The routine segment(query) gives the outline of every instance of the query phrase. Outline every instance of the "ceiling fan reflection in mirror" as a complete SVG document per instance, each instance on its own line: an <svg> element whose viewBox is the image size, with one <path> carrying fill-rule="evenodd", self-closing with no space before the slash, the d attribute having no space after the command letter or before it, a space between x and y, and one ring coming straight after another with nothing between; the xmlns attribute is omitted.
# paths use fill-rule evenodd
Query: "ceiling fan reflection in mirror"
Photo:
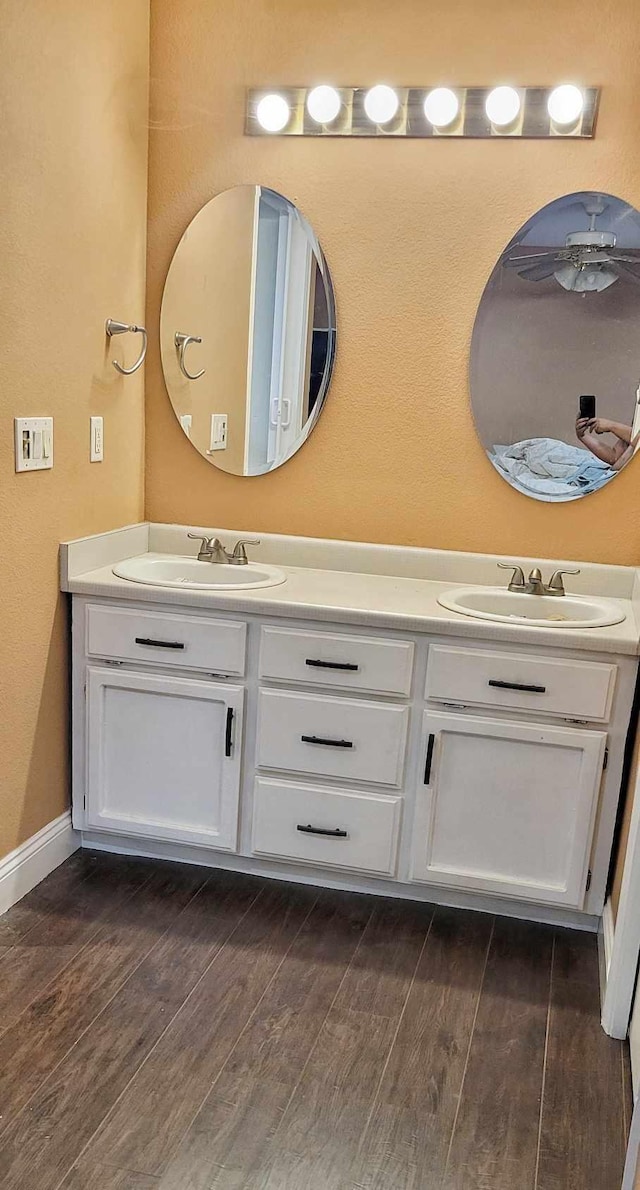
<svg viewBox="0 0 640 1190"><path fill-rule="evenodd" d="M565 290L582 293L603 291L621 278L640 285L640 255L616 249L617 237L615 232L597 229L596 221L606 210L609 204L602 196L595 195L582 202L588 219L588 229L571 232L565 238L565 247L526 255L514 253L512 246L503 260L504 267L516 269L521 278L534 282L539 282L553 277Z"/></svg>

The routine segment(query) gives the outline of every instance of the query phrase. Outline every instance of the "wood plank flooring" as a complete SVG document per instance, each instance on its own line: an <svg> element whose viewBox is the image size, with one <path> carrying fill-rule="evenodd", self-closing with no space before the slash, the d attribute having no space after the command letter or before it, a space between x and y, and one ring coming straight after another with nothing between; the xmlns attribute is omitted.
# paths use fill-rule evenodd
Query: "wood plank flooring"
<svg viewBox="0 0 640 1190"><path fill-rule="evenodd" d="M596 941L593 936L461 911L274 882L232 873L85 852L75 855L0 920L0 1185L3 1190L588 1190L619 1190L629 1118L629 1074L626 1047L606 1037L600 1028Z"/></svg>

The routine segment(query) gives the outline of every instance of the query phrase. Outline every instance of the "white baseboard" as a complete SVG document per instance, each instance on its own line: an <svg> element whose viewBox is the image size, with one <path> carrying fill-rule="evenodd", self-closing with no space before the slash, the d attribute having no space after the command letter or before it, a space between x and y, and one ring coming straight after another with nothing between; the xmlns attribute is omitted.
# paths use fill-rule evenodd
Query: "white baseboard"
<svg viewBox="0 0 640 1190"><path fill-rule="evenodd" d="M21 899L50 873L67 859L81 845L79 833L72 829L70 811L66 811L39 831L0 861L0 916Z"/></svg>

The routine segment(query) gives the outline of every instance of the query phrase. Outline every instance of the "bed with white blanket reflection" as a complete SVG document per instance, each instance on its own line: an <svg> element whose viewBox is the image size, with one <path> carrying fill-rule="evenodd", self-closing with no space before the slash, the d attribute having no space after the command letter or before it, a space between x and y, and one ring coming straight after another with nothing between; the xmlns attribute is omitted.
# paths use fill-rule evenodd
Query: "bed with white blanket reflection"
<svg viewBox="0 0 640 1190"><path fill-rule="evenodd" d="M603 487L616 473L609 465L599 460L588 450L551 438L531 438L509 445L495 445L488 452L489 458L498 471L525 494L534 496L543 501L564 501L578 497Z"/></svg>

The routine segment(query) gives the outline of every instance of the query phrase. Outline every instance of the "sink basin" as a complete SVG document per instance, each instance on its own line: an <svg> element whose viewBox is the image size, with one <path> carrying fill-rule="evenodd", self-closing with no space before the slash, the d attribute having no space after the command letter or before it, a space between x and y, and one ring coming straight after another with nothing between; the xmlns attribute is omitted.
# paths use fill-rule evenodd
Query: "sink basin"
<svg viewBox="0 0 640 1190"><path fill-rule="evenodd" d="M473 618L500 622L517 623L550 628L593 628L607 626L622 622L625 618L625 612L613 601L590 596L565 595L560 597L532 595L509 591L503 588L481 587L461 587L447 591L438 597L438 603L444 608Z"/></svg>
<svg viewBox="0 0 640 1190"><path fill-rule="evenodd" d="M249 563L243 566L204 562L191 557L156 554L147 554L125 560L112 567L113 574L128 581L151 586L200 590L237 590L265 588L282 584L286 581L286 575L280 569L260 563Z"/></svg>

